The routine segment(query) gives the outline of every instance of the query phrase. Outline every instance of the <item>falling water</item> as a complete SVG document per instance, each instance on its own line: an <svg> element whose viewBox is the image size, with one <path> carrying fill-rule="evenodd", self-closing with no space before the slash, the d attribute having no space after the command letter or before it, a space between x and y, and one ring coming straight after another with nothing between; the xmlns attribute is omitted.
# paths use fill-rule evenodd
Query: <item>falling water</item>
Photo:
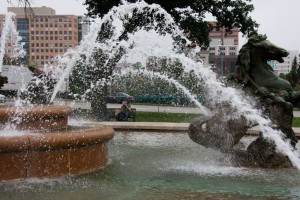
<svg viewBox="0 0 300 200"><path fill-rule="evenodd" d="M60 80L52 96L51 101L53 101L60 86L76 62L81 59L80 55L84 55L88 58L90 58L94 50L100 49L111 57L114 55L119 48L125 49L127 62L140 62L146 66L146 58L150 56L162 57L166 57L172 60L179 60L184 66L184 71L188 73L193 71L198 78L204 81L204 85L213 104L220 105L226 103L236 110L235 115L229 117L234 118L242 115L246 118L249 125L258 124L260 130L265 138L272 140L276 143L278 151L282 152L289 157L295 167L300 170L300 162L299 155L293 151L290 145L281 138L283 134L279 131L272 128L272 121L263 117L262 112L254 107L254 100L242 91L231 87L227 87L224 83L219 81L213 71L203 66L201 62L197 62L183 54L174 38L178 37L186 39L183 33L178 27L170 15L158 5L153 4L149 5L142 1L132 4L130 4L124 1L122 5L115 7L106 15L95 23L90 33L74 51L68 53L60 58L60 65L65 67L65 73ZM133 10L143 13L145 8L152 11L153 15L165 15L165 25L169 31L158 32L156 27L159 22L155 21L145 29L141 28L133 33L129 34L127 40L121 40L119 39L123 32L127 17L131 17ZM204 106L199 103L189 91L176 80L170 78L163 74L155 73L154 75L166 80L175 85L182 90L193 100L200 109L203 114L210 114ZM100 27L107 22L112 24L111 30L113 34L109 39L100 42L96 40L98 32ZM144 73L149 76L154 73L145 70Z"/></svg>
<svg viewBox="0 0 300 200"><path fill-rule="evenodd" d="M8 55L11 59L21 58L26 54L24 50L23 49L23 45L24 44L20 43L21 39L16 29L16 25L14 23L15 14L10 12L8 12L5 16L4 26L3 27L1 35L0 44L0 73L2 72L3 58L4 58L6 45L10 43L10 51Z"/></svg>

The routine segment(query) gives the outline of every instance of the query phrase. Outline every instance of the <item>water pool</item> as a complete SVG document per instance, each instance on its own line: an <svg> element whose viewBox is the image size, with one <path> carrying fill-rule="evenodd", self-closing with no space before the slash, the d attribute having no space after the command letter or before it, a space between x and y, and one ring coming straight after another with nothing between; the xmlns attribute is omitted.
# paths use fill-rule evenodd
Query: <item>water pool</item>
<svg viewBox="0 0 300 200"><path fill-rule="evenodd" d="M110 160L108 166L101 170L83 175L52 179L33 179L4 182L0 182L0 191L1 199L47 199L51 200L58 199L66 199L79 200L84 199L127 200L153 199L157 200L182 199L276 199L300 199L300 171L293 169L283 169L277 170L240 168L231 166L230 159L221 153L198 145L192 142L186 134L182 133L150 132L116 132L114 139L110 141L109 152ZM247 138L242 142L246 143L250 142L251 138Z"/></svg>

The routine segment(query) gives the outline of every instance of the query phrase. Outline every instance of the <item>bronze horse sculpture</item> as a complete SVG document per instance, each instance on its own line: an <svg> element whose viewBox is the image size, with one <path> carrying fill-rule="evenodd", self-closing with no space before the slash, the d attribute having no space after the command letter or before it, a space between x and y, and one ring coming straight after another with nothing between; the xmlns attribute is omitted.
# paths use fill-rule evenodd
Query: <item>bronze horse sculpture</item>
<svg viewBox="0 0 300 200"><path fill-rule="evenodd" d="M250 38L246 44L241 48L236 65L237 65L234 81L241 86L245 92L256 97L257 101L257 107L263 110L264 115L270 119L274 124L284 135L285 139L289 140L293 148L298 141L292 128L293 112L293 107L292 103L298 100L299 94L293 92L292 88L289 82L278 77L274 72L272 68L267 62L269 60L276 60L283 63L283 57L287 57L288 53L285 49L278 47L267 40L266 36L261 35L257 35ZM235 111L230 106L226 106L218 110L214 116L200 118L193 121L189 127L189 136L195 142L209 148L213 148L231 154L237 160L242 162L248 166L254 166L272 168L291 167L292 165L289 159L284 155L277 152L274 143L266 139L260 134L257 139L248 146L246 151L236 151L234 147L246 133L250 126L246 121L244 116L240 116L239 118L231 119L225 117L231 114Z"/></svg>

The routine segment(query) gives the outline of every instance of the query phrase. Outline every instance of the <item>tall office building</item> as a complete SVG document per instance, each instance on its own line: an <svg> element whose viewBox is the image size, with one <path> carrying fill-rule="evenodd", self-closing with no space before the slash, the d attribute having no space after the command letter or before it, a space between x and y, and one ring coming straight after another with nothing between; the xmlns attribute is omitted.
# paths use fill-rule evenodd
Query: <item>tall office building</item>
<svg viewBox="0 0 300 200"><path fill-rule="evenodd" d="M229 34L226 34L225 28L221 26L220 30L214 29L210 32L209 37L211 41L209 47L209 63L213 66L215 71L220 74L225 75L231 74L235 72L236 64L237 59L239 50L239 29L237 28L233 28ZM209 22L214 26L215 26L216 22Z"/></svg>
<svg viewBox="0 0 300 200"><path fill-rule="evenodd" d="M24 12L24 8L16 7L9 7L7 12L12 12L16 14L15 23L24 44L25 42L24 49L27 53L27 56L24 61L26 63L31 62L38 66L42 66L45 64L53 62L53 58L57 55L60 55L67 51L70 48L76 47L79 43L79 32L83 32L78 28L78 16L72 15L57 15L54 9L48 7L42 6L44 7L33 7L34 16L26 16ZM0 31L2 31L3 25L4 23L0 23ZM0 15L1 22L3 22L4 15Z"/></svg>

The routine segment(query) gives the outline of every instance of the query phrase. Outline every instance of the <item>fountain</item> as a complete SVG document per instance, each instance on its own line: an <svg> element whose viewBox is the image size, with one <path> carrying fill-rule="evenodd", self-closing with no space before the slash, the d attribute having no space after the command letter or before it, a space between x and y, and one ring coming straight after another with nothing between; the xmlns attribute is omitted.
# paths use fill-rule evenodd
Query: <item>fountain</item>
<svg viewBox="0 0 300 200"><path fill-rule="evenodd" d="M70 127L68 124L68 116L72 114L74 110L70 107L38 104L36 103L48 103L42 96L44 90L36 90L36 88L44 88L45 84L32 84L28 86L33 89L28 91L24 96L29 96L25 99L16 101L15 106L10 108L0 108L0 126L2 130L0 136L0 181L6 180L23 179L27 179L33 177L43 178L85 173L97 170L104 167L107 163L108 159L108 152L107 143L113 136L114 132L112 128L101 126L89 126L85 125L81 128L77 126ZM14 15L8 12L6 19L1 39L1 58L4 56L5 44L8 35L14 35L18 38L12 19ZM0 85L5 84L7 77L1 77ZM43 77L39 77L35 82L41 81ZM35 103L27 105L29 100ZM40 95L33 95L34 92L40 93ZM0 64L2 69L2 58Z"/></svg>
<svg viewBox="0 0 300 200"><path fill-rule="evenodd" d="M232 143L225 143L221 152L211 148L206 148L191 141L185 132L168 133L164 132L117 132L109 144L111 155L108 161L109 165L102 170L82 175L46 180L32 178L10 182L0 182L0 188L1 198L8 199L13 196L17 199L39 199L45 197L49 199L69 198L74 199L95 199L101 197L105 199L199 199L203 198L236 199L269 199L299 198L300 180L299 168L300 169L297 144L291 147L289 142L281 138L282 132L274 128L272 123L257 106L257 100L242 90L227 86L223 82L219 81L215 73L201 64L186 56L180 50L183 44L177 41L184 39L188 42L183 33L175 24L171 17L157 5L149 5L144 2L138 2L133 4L125 3L114 8L94 26L91 32L77 49L61 57L59 61L65 72L58 83L49 102L53 102L59 86L79 59L99 70L95 64L100 63L92 59L95 54L94 49L106 55L102 59L105 73L109 74L110 66L121 60L122 56L126 54L128 62L145 61L146 56L169 57L171 62L181 62L184 66L182 74L186 75L191 73L203 83L207 91L207 97L212 111L198 102L192 92L171 74L154 72L146 69L142 71L127 70L132 73L142 73L150 77L159 77L175 85L189 96L198 108L200 112L206 115L205 119L211 119L215 112L223 111L226 122L231 122L225 127L229 134L225 138L232 139L229 128L235 131L241 130L235 125L241 125L243 130L251 126L259 124L263 137L275 142L277 151L288 157L294 168L274 169L253 168L236 166L230 154ZM36 174L31 177L50 177L81 173L96 170L98 166L89 170L85 169L85 161L96 158L100 149L106 151L108 146L103 146L112 136L112 130L108 129L103 139L91 133L92 138L86 138L82 130L73 132L66 132L46 131L42 134L33 133L26 135L26 139L18 140L13 136L5 136L4 149L9 149L16 158L6 155L3 166L10 161L26 159L26 174ZM143 16L145 10L150 11L151 15L146 17L165 16L165 21L159 23L154 20L153 24L147 24L145 29L132 27L132 33L124 34L124 24L128 25L132 13ZM95 92L107 82L111 82L112 76L103 78L95 77L90 91ZM240 137L234 146L243 150L257 138L254 137ZM17 154L20 150L16 151L14 142L10 146L6 143L17 141L28 153L24 158ZM99 27L106 28L105 32L109 35L108 39L98 37ZM66 173L49 173L55 168L64 168ZM58 121L64 128L65 117L58 117L54 114ZM67 113L73 112L69 108L57 107ZM81 137L81 142L73 138L74 135ZM57 137L63 137L63 141L57 143ZM3 172L15 165L11 164L5 168ZM72 157L74 152L79 152L76 158ZM57 165L62 162L66 163L63 167ZM86 148L91 148L89 153L85 153ZM40 154L47 155L44 160ZM61 154L56 158L52 158L56 154ZM102 132L102 127L95 132ZM86 60L81 60L83 54ZM38 156L32 160L32 155ZM80 150L75 149L78 144ZM101 145L96 147L90 144ZM65 155L61 152L66 149ZM77 167L84 168L80 171ZM159 24L159 28L154 28ZM15 120L19 122L24 120Z"/></svg>

